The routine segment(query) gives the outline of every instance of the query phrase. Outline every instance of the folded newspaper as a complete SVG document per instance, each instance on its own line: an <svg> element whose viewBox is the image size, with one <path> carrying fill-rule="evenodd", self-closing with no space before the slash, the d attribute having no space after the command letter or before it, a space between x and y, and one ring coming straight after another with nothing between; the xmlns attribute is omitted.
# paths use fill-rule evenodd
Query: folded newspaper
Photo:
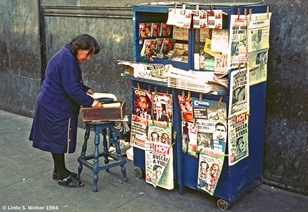
<svg viewBox="0 0 308 212"><path fill-rule="evenodd" d="M163 64L147 63L143 63L127 61L119 61L118 64L126 65L132 67L134 70L134 77L139 78L143 78L152 80L163 81L167 81L167 77L165 76L166 68Z"/></svg>

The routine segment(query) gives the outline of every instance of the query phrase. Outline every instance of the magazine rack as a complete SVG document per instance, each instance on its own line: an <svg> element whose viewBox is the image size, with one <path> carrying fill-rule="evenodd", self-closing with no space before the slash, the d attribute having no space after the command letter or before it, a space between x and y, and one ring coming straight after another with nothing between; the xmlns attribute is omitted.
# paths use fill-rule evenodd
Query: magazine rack
<svg viewBox="0 0 308 212"><path fill-rule="evenodd" d="M227 165L229 160L225 159L220 178L213 196L218 198L217 205L221 210L225 210L246 193L262 182L263 155L264 139L265 102L266 92L266 80L250 87L250 101L249 136L249 156L236 164L232 166ZM173 142L175 142L174 155L174 166L175 180L179 185L180 193L184 194L184 187L188 187L203 192L205 192L197 187L198 163L198 159L183 153L182 151L181 118L181 112L179 104L175 104L177 101L177 95L182 95L182 90L168 87L168 84L141 78L135 78L125 74L121 75L132 80L133 87L139 87L143 89L161 92L168 92L172 94L174 103L173 106ZM166 22L168 18L168 10L174 6L135 5L133 8L134 24L134 38L133 42L134 48L134 62L149 62L167 64L171 64L175 67L185 70L194 70L194 51L200 47L200 40L197 39L197 31L190 27L189 31L188 40L182 42L188 45L188 62L186 63L154 58L154 61L150 61L140 55L144 38L139 37L139 23L152 22ZM213 3L213 5L209 4L203 5L198 5L200 10L218 9L225 12L223 29L229 29L230 34L230 15L244 14L245 10L255 13L266 13L268 10L266 5L259 3ZM134 148L134 155L135 175L141 178L145 167L144 150L136 148ZM225 102L228 106L230 93L218 93L215 95L208 93L203 93L201 98L212 100ZM200 93L191 91L191 97L200 98ZM195 9L197 5L186 5L186 9ZM228 154L228 148L226 148L226 157ZM233 71L229 69L229 75ZM182 7L179 4L178 8Z"/></svg>

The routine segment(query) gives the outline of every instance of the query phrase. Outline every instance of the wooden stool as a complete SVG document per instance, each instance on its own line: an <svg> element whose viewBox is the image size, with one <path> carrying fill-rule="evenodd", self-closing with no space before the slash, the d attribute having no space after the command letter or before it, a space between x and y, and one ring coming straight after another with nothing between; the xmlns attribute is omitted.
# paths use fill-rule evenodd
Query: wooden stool
<svg viewBox="0 0 308 212"><path fill-rule="evenodd" d="M82 150L80 157L78 159L79 164L78 171L78 179L80 179L80 175L83 168L83 165L92 170L94 174L93 177L94 186L93 191L97 193L98 172L102 170L109 172L109 168L115 167L120 165L122 174L126 183L128 180L126 174L126 168L123 166L126 164L126 160L122 156L120 147L119 142L115 128L114 129L115 123L113 122L85 122L86 128ZM94 142L95 145L94 150L94 154L90 155L86 155L87 147L87 143L90 133L91 128L95 131ZM107 129L109 129L110 135L109 142L115 145L116 151L117 156L110 154L108 149L107 142ZM99 153L100 136L100 132L102 132L103 138L103 152ZM99 166L99 159L102 155L104 158L104 165ZM108 160L110 156L114 160ZM89 162L89 160L93 159L93 163Z"/></svg>

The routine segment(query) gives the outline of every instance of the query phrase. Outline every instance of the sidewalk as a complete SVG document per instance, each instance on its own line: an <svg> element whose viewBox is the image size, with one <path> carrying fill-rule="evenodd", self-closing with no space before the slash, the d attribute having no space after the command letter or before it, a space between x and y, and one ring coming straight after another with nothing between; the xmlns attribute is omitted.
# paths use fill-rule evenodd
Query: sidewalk
<svg viewBox="0 0 308 212"><path fill-rule="evenodd" d="M109 173L103 171L99 172L98 192L92 192L93 186L92 171L84 167L80 178L86 185L80 188L67 188L59 186L56 181L52 180L51 176L53 169L53 165L51 154L32 148L32 144L28 139L30 128L32 123L32 119L0 110L0 211L28 211L32 210L41 211L53 210L56 211L76 211L85 212L89 211L110 212L144 212L151 211L174 212L209 212L222 211L215 206L217 199L205 193L186 188L183 195L179 194L179 190L176 184L174 190L170 191L159 188L155 188L147 183L142 179L137 179L134 174L134 166L132 161L127 161L126 167L128 179L128 182L123 182L123 178L119 167L112 168ZM288 211L300 212L307 211L308 205L308 197L296 194L262 184L258 186L244 196L228 208L227 211L234 212L269 211L273 212ZM78 132L78 142L77 151L73 154L66 155L66 163L69 169L77 172L78 163L77 159L80 154L84 130L80 128ZM88 146L92 145L90 137ZM90 147L87 152L91 152Z"/></svg>

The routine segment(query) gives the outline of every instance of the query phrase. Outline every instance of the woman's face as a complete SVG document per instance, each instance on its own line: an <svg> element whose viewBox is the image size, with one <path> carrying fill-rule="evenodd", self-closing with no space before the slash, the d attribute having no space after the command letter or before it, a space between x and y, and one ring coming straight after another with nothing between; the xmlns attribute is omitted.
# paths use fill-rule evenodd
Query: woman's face
<svg viewBox="0 0 308 212"><path fill-rule="evenodd" d="M95 52L88 50L84 50L81 49L77 50L77 59L79 64L80 64L88 60L90 60L90 58L93 54Z"/></svg>

